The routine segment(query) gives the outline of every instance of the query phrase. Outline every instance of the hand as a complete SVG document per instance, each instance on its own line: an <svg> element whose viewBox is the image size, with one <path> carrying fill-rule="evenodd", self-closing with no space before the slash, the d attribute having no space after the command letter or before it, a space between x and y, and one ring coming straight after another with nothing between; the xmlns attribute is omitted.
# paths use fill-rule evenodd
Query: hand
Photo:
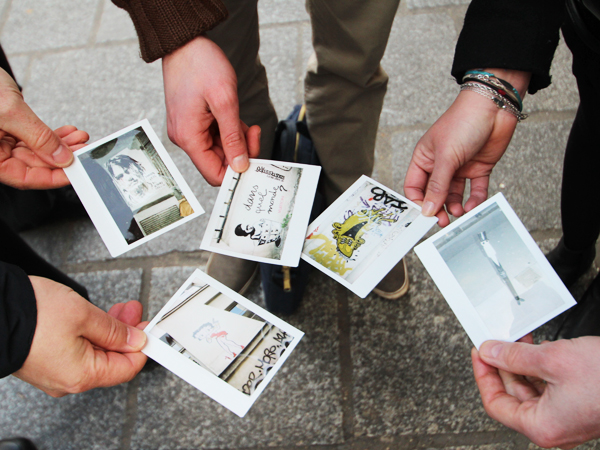
<svg viewBox="0 0 600 450"><path fill-rule="evenodd" d="M37 324L30 352L23 366L14 375L54 397L60 397L70 393L79 393L98 387L106 387L129 381L141 370L147 359L141 351L146 342L146 334L141 330L147 323L140 323L142 312L141 304L135 301L114 305L108 314L96 307L67 287L48 279L36 277L30 277L35 293L37 305Z"/></svg>
<svg viewBox="0 0 600 450"><path fill-rule="evenodd" d="M69 181L62 168L69 166L73 160L72 150L79 148L90 138L86 133L71 126L60 127L55 133L40 120L24 101L22 95L14 81L6 72L0 69L0 124L0 182L21 189L49 189L61 187L67 185Z"/></svg>
<svg viewBox="0 0 600 450"><path fill-rule="evenodd" d="M438 224L443 227L449 224L449 217L443 209L444 203L449 213L458 217L474 208L487 198L490 175L494 166L504 153L512 137L518 120L510 113L498 109L491 100L471 91L462 91L448 110L443 114L417 143L405 178L404 191L407 198L423 205L422 213L426 216L438 215ZM486 69L512 83L523 95L529 82L530 74L516 71L503 71L499 69ZM462 203L467 178L470 180L470 196L464 207Z"/></svg>
<svg viewBox="0 0 600 450"><path fill-rule="evenodd" d="M163 58L163 73L167 114L167 126L169 138L186 152L206 180L212 185L220 185L229 164L235 172L241 173L248 168L248 158L258 157L260 147L260 126L249 127L240 120L237 92L237 78L234 70L224 53L216 44L206 37L200 36Z"/></svg>
<svg viewBox="0 0 600 450"><path fill-rule="evenodd" d="M479 351L473 348L472 357L475 379L479 388L485 410L492 418L525 435L536 444L544 448L557 446L564 449L569 449L600 436L600 337L584 337L576 339L548 342L538 345L489 341L482 344Z"/></svg>

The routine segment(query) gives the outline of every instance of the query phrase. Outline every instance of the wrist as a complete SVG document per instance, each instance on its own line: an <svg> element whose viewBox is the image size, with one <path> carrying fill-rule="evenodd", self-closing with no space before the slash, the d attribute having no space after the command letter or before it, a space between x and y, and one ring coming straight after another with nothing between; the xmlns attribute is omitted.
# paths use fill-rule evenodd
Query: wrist
<svg viewBox="0 0 600 450"><path fill-rule="evenodd" d="M506 81L512 85L519 93L522 99L524 97L528 88L532 73L523 71L507 69L495 68L485 68L485 72L490 72L496 75L496 77Z"/></svg>

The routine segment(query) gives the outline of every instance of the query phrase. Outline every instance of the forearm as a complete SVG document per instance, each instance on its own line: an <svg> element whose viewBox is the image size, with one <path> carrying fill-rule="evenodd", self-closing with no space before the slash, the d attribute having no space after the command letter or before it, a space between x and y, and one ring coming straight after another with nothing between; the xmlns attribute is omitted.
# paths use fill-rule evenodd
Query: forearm
<svg viewBox="0 0 600 450"><path fill-rule="evenodd" d="M5 377L20 369L28 356L35 331L37 320L37 312L36 301L32 285L24 271L15 266L0 261L0 378Z"/></svg>
<svg viewBox="0 0 600 450"><path fill-rule="evenodd" d="M213 28L227 18L227 11L221 0L181 0L176 2L172 0L112 0L114 4L126 10L132 18L139 40L142 59L147 62L152 62L172 52L203 33Z"/></svg>

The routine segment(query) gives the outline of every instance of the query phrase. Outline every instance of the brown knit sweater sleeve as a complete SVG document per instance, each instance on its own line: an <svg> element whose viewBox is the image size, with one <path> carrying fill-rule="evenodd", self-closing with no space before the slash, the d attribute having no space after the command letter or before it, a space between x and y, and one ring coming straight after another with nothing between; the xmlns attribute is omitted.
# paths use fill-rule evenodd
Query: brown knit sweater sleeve
<svg viewBox="0 0 600 450"><path fill-rule="evenodd" d="M112 0L114 4L126 10L130 15L134 24L139 40L142 59L147 62L152 62L170 53L201 34L213 28L227 18L227 11L221 0Z"/></svg>

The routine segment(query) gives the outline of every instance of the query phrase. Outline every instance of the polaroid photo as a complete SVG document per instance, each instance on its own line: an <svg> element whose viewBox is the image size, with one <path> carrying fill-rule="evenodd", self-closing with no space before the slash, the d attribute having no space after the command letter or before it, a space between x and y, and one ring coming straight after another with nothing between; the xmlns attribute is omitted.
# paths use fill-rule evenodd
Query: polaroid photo
<svg viewBox="0 0 600 450"><path fill-rule="evenodd" d="M147 120L143 120L75 152L75 161L65 172L112 256L115 257L140 245L204 213L203 209L175 165Z"/></svg>
<svg viewBox="0 0 600 450"><path fill-rule="evenodd" d="M477 349L486 340L516 341L575 304L574 299L557 275L502 194L498 193L415 248L416 252Z"/></svg>
<svg viewBox="0 0 600 450"><path fill-rule="evenodd" d="M340 197L313 222L309 225L304 242L302 258L337 281L362 298L366 297L383 278L428 231L437 222L437 218L421 216L421 207L372 179L363 175Z"/></svg>
<svg viewBox="0 0 600 450"><path fill-rule="evenodd" d="M309 220L321 168L317 166L277 161L251 159L249 169L240 175L228 167L201 245L202 249L231 256L260 262L293 267L298 266L304 237Z"/></svg>
<svg viewBox="0 0 600 450"><path fill-rule="evenodd" d="M184 380L242 418L260 395L302 338L303 333L200 271L196 270L144 330L149 339L142 352Z"/></svg>

